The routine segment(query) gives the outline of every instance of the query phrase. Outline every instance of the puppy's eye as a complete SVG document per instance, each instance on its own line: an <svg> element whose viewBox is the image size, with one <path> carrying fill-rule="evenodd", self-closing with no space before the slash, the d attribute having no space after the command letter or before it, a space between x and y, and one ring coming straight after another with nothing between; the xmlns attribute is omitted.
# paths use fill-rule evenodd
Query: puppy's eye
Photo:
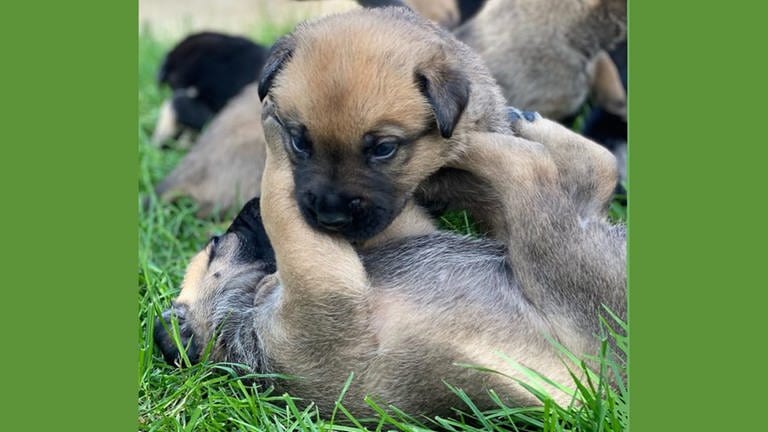
<svg viewBox="0 0 768 432"><path fill-rule="evenodd" d="M209 241L212 250L216 249L220 241L220 236L213 236Z"/></svg>
<svg viewBox="0 0 768 432"><path fill-rule="evenodd" d="M371 158L375 160L385 160L390 158L394 156L397 151L399 143L397 140L391 139L385 139L379 141L370 151Z"/></svg>
<svg viewBox="0 0 768 432"><path fill-rule="evenodd" d="M210 265L216 255L216 250L220 242L220 236L213 236L209 241L208 265Z"/></svg>
<svg viewBox="0 0 768 432"><path fill-rule="evenodd" d="M297 155L305 157L310 155L311 147L308 142L304 138L295 136L291 133L291 145L292 149Z"/></svg>

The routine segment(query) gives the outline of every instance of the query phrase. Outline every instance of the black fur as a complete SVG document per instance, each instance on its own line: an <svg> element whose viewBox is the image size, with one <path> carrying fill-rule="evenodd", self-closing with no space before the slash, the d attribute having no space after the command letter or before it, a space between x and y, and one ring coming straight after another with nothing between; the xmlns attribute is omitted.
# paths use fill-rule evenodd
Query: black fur
<svg viewBox="0 0 768 432"><path fill-rule="evenodd" d="M275 77L285 63L290 59L295 48L295 40L289 36L283 36L275 42L263 67L259 76L258 93L261 100L264 99L272 86Z"/></svg>
<svg viewBox="0 0 768 432"><path fill-rule="evenodd" d="M602 145L613 152L627 143L627 121L623 118L610 113L600 108L595 108L590 112L585 121L582 133L587 137ZM627 41L625 40L615 47L609 54L612 60L617 67L624 88L628 93L627 80ZM626 195L626 191L621 184L617 184L616 193L620 195ZM626 205L626 197L619 202Z"/></svg>
<svg viewBox="0 0 768 432"><path fill-rule="evenodd" d="M618 116L613 115L601 109L598 108L591 111L585 122L583 134L613 151L619 143L627 142L627 125L626 121ZM609 53L612 60L617 67L624 89L627 90L627 43L626 40L616 46L616 48Z"/></svg>
<svg viewBox="0 0 768 432"><path fill-rule="evenodd" d="M172 100L173 109L176 114L177 121L181 124L187 127L198 131L202 130L203 126L213 117L214 113L208 105L198 98L188 96L184 91L179 91L174 93Z"/></svg>
<svg viewBox="0 0 768 432"><path fill-rule="evenodd" d="M341 234L350 241L360 241L373 237L387 227L402 209L405 203L402 192L395 189L387 173L381 171L373 165L364 170L356 170L354 174L344 174L350 170L342 163L332 163L315 160L309 161L297 160L293 171L295 184L295 197L304 218L310 226L319 230ZM346 222L333 228L322 222L323 216L327 219L334 213L346 217Z"/></svg>
<svg viewBox="0 0 768 432"><path fill-rule="evenodd" d="M396 0L358 0L358 4L366 8L371 8L392 6L396 6L407 7L402 1Z"/></svg>
<svg viewBox="0 0 768 432"><path fill-rule="evenodd" d="M176 112L179 122L195 129L221 110L225 105L247 85L256 81L267 54L267 49L245 38L210 32L204 32L188 36L173 48L166 56L158 73L158 81L161 85L165 84L174 90L181 90L193 87L197 90L197 95L192 97L199 105L192 107L189 101L178 101L180 108L191 108ZM207 114L207 118L202 123L199 119ZM192 113L192 117L185 117L186 113ZM178 107L174 100L174 108ZM205 113L204 106L209 112Z"/></svg>
<svg viewBox="0 0 768 432"><path fill-rule="evenodd" d="M458 3L459 6L461 23L465 22L479 12L482 7L487 2L484 0L459 0Z"/></svg>
<svg viewBox="0 0 768 432"><path fill-rule="evenodd" d="M235 233L239 238L241 245L238 251L238 260L245 263L257 261L263 261L265 264L264 272L273 274L276 270L276 262L273 248L264 228L260 212L260 198L256 197L247 202L241 210L228 229L226 233Z"/></svg>
<svg viewBox="0 0 768 432"><path fill-rule="evenodd" d="M434 113L438 128L443 138L450 138L468 102L470 90L470 82L461 72L448 68L442 68L436 71L426 71L416 74L416 80L421 91L427 99Z"/></svg>

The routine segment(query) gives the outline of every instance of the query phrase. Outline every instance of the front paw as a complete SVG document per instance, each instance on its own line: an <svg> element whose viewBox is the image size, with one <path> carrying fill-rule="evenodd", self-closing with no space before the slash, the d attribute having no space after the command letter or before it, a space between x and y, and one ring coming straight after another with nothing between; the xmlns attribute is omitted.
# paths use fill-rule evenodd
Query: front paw
<svg viewBox="0 0 768 432"><path fill-rule="evenodd" d="M183 361L184 357L179 349L179 346L183 349L190 364L199 363L201 351L200 346L194 339L192 329L186 322L187 307L183 305L174 305L173 307L164 311L161 317L155 320L153 336L156 344L160 349L166 363L180 367L187 366ZM174 319L178 324L178 334L175 338L173 325Z"/></svg>

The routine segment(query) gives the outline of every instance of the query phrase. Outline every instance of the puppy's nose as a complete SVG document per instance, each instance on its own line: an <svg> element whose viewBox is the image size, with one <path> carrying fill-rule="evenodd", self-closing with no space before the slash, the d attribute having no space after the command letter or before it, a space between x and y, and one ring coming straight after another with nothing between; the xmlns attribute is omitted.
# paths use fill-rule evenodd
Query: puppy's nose
<svg viewBox="0 0 768 432"><path fill-rule="evenodd" d="M327 229L336 230L340 229L352 222L353 217L352 212L359 204L360 198L348 198L336 193L327 193L315 201L315 211L318 223Z"/></svg>

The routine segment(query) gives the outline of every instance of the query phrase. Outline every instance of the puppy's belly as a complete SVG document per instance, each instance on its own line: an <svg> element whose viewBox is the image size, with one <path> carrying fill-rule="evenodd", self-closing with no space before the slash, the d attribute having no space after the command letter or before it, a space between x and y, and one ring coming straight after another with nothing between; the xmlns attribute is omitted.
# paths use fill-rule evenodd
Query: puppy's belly
<svg viewBox="0 0 768 432"><path fill-rule="evenodd" d="M419 375L421 381L446 382L464 389L473 397L483 398L489 388L505 396L510 404L518 406L539 405L539 401L515 380L521 380L552 395L560 403L569 403L569 396L540 380L533 379L524 372L520 366L532 369L557 382L567 386L573 381L538 325L523 317L505 317L493 311L480 311L476 307L458 304L454 308L441 310L413 302L405 296L391 293L377 297L371 317L371 327L378 341L380 359L374 363L386 369L398 364L408 364L409 371L385 370L384 374L405 375ZM504 375L481 372L475 373L465 365L477 366L498 372ZM387 362L386 357L395 359Z"/></svg>

